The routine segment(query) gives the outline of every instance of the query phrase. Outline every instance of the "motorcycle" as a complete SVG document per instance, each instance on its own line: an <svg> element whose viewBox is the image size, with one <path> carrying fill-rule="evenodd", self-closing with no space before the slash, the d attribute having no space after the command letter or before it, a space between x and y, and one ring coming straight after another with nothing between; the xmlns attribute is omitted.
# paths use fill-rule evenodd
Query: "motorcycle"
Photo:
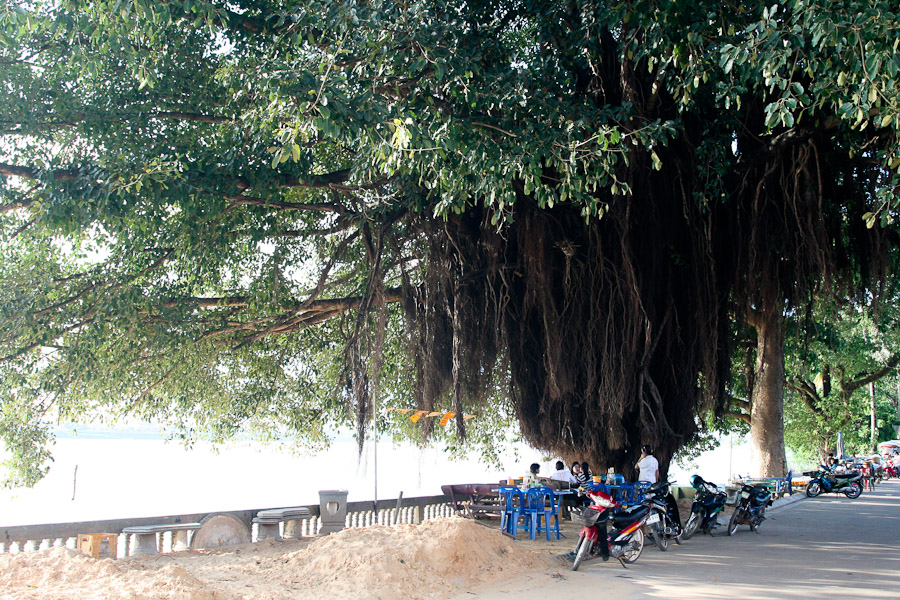
<svg viewBox="0 0 900 600"><path fill-rule="evenodd" d="M815 497L824 492L844 493L848 498L853 499L858 498L862 493L863 489L862 478L862 474L856 472L838 473L834 471L826 465L820 465L818 472L814 472L812 478L808 483L806 489L806 495L809 497Z"/></svg>
<svg viewBox="0 0 900 600"><path fill-rule="evenodd" d="M644 539L643 527L650 517L651 511L647 506L641 505L623 507L609 495L601 491L585 490L592 503L583 509L580 517L582 524L578 542L575 549L572 570L576 572L583 562L591 556L600 555L604 561L610 557L617 558L625 569L627 563L634 563L643 551Z"/></svg>
<svg viewBox="0 0 900 600"><path fill-rule="evenodd" d="M743 485L737 499L736 505L728 524L728 532L730 536L734 535L741 524L749 524L751 531L758 532L759 525L766 519L765 514L766 508L773 503L771 495L766 489L757 486Z"/></svg>
<svg viewBox="0 0 900 600"><path fill-rule="evenodd" d="M667 551L670 539L680 545L682 541L682 531L680 515L676 501L670 491L671 482L659 482L650 486L644 494L644 504L650 508L651 514L645 527L657 546L662 551Z"/></svg>
<svg viewBox="0 0 900 600"><path fill-rule="evenodd" d="M696 492L691 508L691 514L685 525L682 536L685 541L689 539L699 530L714 536L713 530L719 526L718 516L726 504L726 494L721 492L715 484L708 482L698 475L693 475L690 481Z"/></svg>

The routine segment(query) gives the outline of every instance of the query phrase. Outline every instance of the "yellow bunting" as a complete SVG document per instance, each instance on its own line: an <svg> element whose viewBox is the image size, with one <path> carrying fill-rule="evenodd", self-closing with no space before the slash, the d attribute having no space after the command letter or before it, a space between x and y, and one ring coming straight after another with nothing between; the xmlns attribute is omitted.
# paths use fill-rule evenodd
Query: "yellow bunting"
<svg viewBox="0 0 900 600"><path fill-rule="evenodd" d="M430 412L425 416L429 417L433 417L438 416L444 414L438 411L432 411L434 412Z"/></svg>
<svg viewBox="0 0 900 600"><path fill-rule="evenodd" d="M418 422L420 418L424 415L428 413L428 411L415 411L417 412L410 417L410 421L414 422L414 423Z"/></svg>
<svg viewBox="0 0 900 600"><path fill-rule="evenodd" d="M450 419L456 416L456 412L448 412L444 414L439 423L440 426L446 426Z"/></svg>

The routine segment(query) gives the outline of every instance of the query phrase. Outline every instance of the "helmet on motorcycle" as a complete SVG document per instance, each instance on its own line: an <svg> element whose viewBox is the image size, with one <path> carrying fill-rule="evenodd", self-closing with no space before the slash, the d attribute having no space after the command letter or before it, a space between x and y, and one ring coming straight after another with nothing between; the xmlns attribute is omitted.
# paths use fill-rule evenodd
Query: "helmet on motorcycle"
<svg viewBox="0 0 900 600"><path fill-rule="evenodd" d="M695 474L695 475L691 476L689 481L692 487L700 489L698 488L705 482L701 476Z"/></svg>

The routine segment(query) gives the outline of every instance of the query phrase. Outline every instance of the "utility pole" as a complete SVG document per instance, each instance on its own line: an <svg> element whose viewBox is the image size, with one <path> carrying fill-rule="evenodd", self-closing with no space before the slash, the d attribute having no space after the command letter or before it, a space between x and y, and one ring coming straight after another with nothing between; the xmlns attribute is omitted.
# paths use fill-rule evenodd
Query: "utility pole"
<svg viewBox="0 0 900 600"><path fill-rule="evenodd" d="M898 376L897 385L897 399L896 403L897 407L897 420L900 421L900 376ZM895 433L895 437L900 437L900 426L894 426Z"/></svg>
<svg viewBox="0 0 900 600"><path fill-rule="evenodd" d="M875 384L873 381L870 385L870 447L873 452L877 452L876 439L876 424L875 401Z"/></svg>

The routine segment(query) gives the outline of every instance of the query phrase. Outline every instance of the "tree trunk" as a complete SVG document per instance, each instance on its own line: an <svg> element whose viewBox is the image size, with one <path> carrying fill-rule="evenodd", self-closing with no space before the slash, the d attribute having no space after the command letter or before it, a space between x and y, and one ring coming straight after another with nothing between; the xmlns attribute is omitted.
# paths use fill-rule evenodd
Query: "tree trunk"
<svg viewBox="0 0 900 600"><path fill-rule="evenodd" d="M783 405L785 377L783 318L780 307L774 302L763 308L763 313L750 320L757 332L757 353L754 384L751 397L751 434L753 471L756 475L764 477L783 477L786 473L786 461L784 441Z"/></svg>

